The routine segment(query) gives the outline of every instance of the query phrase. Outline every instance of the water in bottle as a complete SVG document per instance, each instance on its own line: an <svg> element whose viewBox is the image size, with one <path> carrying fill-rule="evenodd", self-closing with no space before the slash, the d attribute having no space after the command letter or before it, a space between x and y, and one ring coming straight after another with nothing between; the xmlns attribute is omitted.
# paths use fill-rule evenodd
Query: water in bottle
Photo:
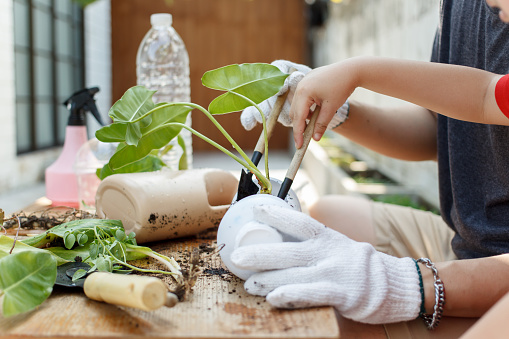
<svg viewBox="0 0 509 339"><path fill-rule="evenodd" d="M165 13L152 14L150 19L152 27L144 37L138 50L136 62L137 68L137 84L152 90L157 90L153 97L154 103L165 102L190 102L190 84L189 57L184 42L172 26L172 15ZM171 143L172 147L170 151L162 157L164 162L172 169L177 170L182 151L175 138ZM192 167L192 133L183 128L180 134L183 138L186 146L188 169ZM191 114L189 114L185 124L191 127Z"/></svg>

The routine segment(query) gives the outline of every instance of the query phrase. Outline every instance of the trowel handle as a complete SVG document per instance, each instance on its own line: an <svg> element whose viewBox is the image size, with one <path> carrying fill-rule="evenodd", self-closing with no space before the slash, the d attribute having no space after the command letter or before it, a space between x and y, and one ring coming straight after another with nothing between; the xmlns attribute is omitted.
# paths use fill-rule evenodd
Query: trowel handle
<svg viewBox="0 0 509 339"><path fill-rule="evenodd" d="M267 140L270 140L277 122L279 116L282 110L284 104L287 98L289 91L286 91L285 93L277 97L276 101L270 113L266 122ZM253 161L256 166L261 158L261 154L263 154L265 149L265 139L263 131L262 132L255 147L254 151L260 153L257 155L257 160L253 155ZM297 70L293 68L290 68L290 74ZM255 162L256 159L258 162Z"/></svg>
<svg viewBox="0 0 509 339"><path fill-rule="evenodd" d="M288 91L277 98L275 103L270 113L266 122L267 134L267 138L269 141L272 135L283 106L285 102L288 95ZM255 147L255 151L259 152L263 154L265 145L265 139L263 131L262 132Z"/></svg>
<svg viewBox="0 0 509 339"><path fill-rule="evenodd" d="M303 144L301 148L297 149L291 162L277 196L282 199L284 199L288 193L298 170L300 166L311 139L313 134L316 121L318 116L320 112L320 106L317 106L314 111L310 120L308 123L303 136Z"/></svg>
<svg viewBox="0 0 509 339"><path fill-rule="evenodd" d="M102 272L91 273L85 280L84 285L84 291L87 297L94 300L121 306L131 307L147 311L155 310L164 305L169 305L166 286L160 279L153 277L118 274Z"/></svg>

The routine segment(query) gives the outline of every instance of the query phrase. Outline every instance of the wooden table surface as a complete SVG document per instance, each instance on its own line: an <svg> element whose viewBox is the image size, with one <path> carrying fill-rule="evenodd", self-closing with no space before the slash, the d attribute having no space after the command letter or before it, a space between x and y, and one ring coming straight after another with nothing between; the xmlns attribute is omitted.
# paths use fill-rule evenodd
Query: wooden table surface
<svg viewBox="0 0 509 339"><path fill-rule="evenodd" d="M258 297L247 294L243 288L243 281L225 271L218 252L208 253L204 251L200 255L203 272L199 276L193 290L186 299L172 308L163 307L157 310L149 312L106 304L88 299L81 290L61 287L55 287L51 296L40 306L32 312L7 318L0 315L0 338L117 338L121 337L166 338L339 338L339 325L333 308L327 307L298 310L281 310L271 307L263 297ZM148 245L153 249L166 255L173 256L178 260L187 257L193 249L201 246L209 249L215 246L215 237L207 238L191 238L160 242ZM148 266L157 264L148 259L143 261Z"/></svg>

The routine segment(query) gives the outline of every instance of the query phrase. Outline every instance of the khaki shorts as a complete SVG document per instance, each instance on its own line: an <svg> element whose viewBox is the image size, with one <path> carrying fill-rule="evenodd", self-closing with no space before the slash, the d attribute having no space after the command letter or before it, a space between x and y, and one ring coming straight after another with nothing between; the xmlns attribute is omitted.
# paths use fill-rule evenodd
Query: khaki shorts
<svg viewBox="0 0 509 339"><path fill-rule="evenodd" d="M416 259L422 257L428 258L435 262L453 260L457 259L450 246L454 233L445 223L441 217L430 212L384 203L372 202L373 222L376 241L375 247L380 251L398 257L411 257ZM421 319L406 322L383 325L387 336L392 339L425 338L458 338L478 319L470 318L444 317L438 327L432 331L428 330Z"/></svg>
<svg viewBox="0 0 509 339"><path fill-rule="evenodd" d="M377 250L398 257L411 257L417 259L421 257L426 257L435 262L453 260L457 259L451 248L451 243L454 233L447 225L440 216L429 212L396 205L375 202L372 204L373 222L376 241L375 246Z"/></svg>

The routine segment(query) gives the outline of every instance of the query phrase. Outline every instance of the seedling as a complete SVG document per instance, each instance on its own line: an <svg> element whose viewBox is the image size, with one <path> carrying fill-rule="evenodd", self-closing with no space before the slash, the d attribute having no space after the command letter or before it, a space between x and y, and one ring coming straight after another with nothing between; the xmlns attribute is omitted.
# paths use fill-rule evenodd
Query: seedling
<svg viewBox="0 0 509 339"><path fill-rule="evenodd" d="M101 180L111 174L120 173L140 172L159 169L164 166L156 156L157 151L165 146L173 139L178 136L183 127L228 155L256 176L264 193L271 193L271 187L268 168L268 144L265 117L258 104L274 95L279 91L288 75L280 71L276 66L262 63L253 64L235 64L206 72L202 78L202 84L209 88L226 92L214 99L209 105L208 110L194 103L180 102L154 104L151 97L155 92L140 86L129 88L121 99L116 102L108 112L114 123L99 129L96 133L97 139L103 142L118 142L119 146L107 164L97 173ZM255 106L261 114L265 140L265 177L252 161L213 116L219 114L226 114L243 110L250 106ZM196 109L207 116L231 144L241 157L234 154L214 141L183 123L192 109ZM183 147L183 141L178 143Z"/></svg>
<svg viewBox="0 0 509 339"><path fill-rule="evenodd" d="M89 271L78 270L72 278L76 280L88 273L96 271L103 271L123 273L131 271L172 275L180 286L187 282L182 278L181 268L174 259L158 253L147 247L137 246L134 233L126 235L120 220L83 219L60 224L39 235L17 241L1 234L0 236L0 295L2 302L2 314L7 317L32 310L46 300L51 293L56 280L57 266L72 261L83 261L92 265ZM145 258L148 256L163 264L167 270L155 270L139 268L129 263L129 261Z"/></svg>

